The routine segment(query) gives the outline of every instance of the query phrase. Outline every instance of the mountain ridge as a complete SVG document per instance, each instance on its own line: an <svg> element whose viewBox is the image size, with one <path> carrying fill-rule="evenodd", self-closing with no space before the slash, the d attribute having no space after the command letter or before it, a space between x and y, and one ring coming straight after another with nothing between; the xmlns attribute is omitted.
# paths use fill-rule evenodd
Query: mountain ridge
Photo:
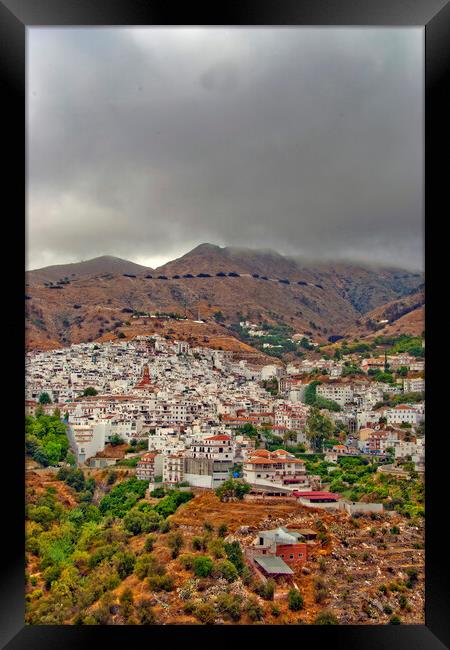
<svg viewBox="0 0 450 650"><path fill-rule="evenodd" d="M117 335L119 326L129 320L132 313L175 312L195 320L200 317L214 323L216 314L220 314L226 327L244 318L255 322L284 323L298 332L310 332L318 340L326 341L329 336L345 334L353 328L362 315L380 306L414 293L423 282L423 274L396 269L383 268L375 270L356 264L322 263L307 266L273 251L201 244L182 256L154 269L108 255L71 265L59 265L27 272L26 301L27 346L32 349L43 343L58 341L62 345L101 338L109 332Z"/></svg>

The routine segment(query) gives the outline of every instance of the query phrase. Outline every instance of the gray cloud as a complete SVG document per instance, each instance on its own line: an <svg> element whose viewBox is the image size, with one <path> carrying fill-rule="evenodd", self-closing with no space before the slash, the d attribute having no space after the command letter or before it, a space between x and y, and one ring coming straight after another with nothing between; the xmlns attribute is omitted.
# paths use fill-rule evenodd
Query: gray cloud
<svg viewBox="0 0 450 650"><path fill-rule="evenodd" d="M346 258L423 268L423 32L422 28L380 29L330 28L273 29L131 28L31 28L28 32L28 174L27 255L29 268L111 254L156 266L205 241L226 245L273 248L285 254L322 258Z"/></svg>

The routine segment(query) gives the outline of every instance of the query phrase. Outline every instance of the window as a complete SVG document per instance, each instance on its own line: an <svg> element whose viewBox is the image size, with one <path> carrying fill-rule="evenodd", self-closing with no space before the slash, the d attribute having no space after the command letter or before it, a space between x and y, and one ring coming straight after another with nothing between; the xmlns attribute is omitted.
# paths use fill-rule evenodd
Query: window
<svg viewBox="0 0 450 650"><path fill-rule="evenodd" d="M299 558L303 557L303 555L304 554L300 553L298 555Z"/></svg>
<svg viewBox="0 0 450 650"><path fill-rule="evenodd" d="M290 554L289 558L290 556L290 559L294 559L294 554Z"/></svg>

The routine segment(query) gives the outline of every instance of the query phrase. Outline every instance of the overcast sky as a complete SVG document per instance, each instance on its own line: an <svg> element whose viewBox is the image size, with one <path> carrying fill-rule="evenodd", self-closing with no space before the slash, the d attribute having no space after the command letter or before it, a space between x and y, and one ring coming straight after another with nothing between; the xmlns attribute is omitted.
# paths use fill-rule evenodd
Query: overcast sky
<svg viewBox="0 0 450 650"><path fill-rule="evenodd" d="M423 28L289 28L28 28L28 81L27 88L28 163L27 268L77 261L101 255L115 255L154 267L176 257L203 242L225 245L272 248L282 253L322 258L349 258L421 269L423 264Z"/></svg>

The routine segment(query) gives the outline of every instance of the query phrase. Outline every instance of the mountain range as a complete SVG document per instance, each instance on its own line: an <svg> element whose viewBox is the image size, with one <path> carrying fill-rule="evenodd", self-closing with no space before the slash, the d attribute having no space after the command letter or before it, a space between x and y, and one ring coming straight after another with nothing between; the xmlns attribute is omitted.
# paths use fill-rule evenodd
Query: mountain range
<svg viewBox="0 0 450 650"><path fill-rule="evenodd" d="M274 251L201 244L183 256L154 269L112 256L104 256L77 263L53 266L26 272L25 288L27 348L45 348L116 336L119 328L130 318L132 312L174 312L195 320L204 320L223 330L224 336L237 336L228 326L244 318L254 322L285 323L299 332L310 332L319 341L353 332L360 336L369 336L373 330L371 319L387 320L381 317L386 309L394 321L416 311L417 323L423 320L423 273L394 268L368 266L349 262L316 262L282 255ZM220 323L214 321L219 311Z"/></svg>

